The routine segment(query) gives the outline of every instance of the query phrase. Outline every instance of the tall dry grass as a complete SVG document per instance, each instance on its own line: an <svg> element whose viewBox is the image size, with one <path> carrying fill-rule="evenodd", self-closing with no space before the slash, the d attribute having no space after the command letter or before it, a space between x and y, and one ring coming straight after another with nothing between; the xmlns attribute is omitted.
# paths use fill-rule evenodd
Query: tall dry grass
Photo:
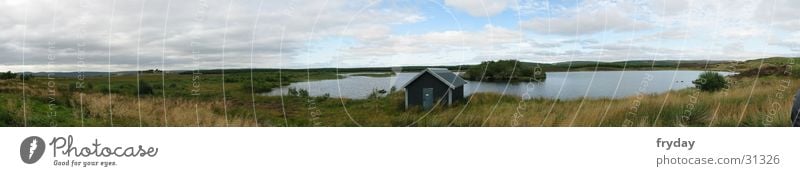
<svg viewBox="0 0 800 176"><path fill-rule="evenodd" d="M244 117L234 116L229 114L227 122L222 109L224 107L222 101L201 101L176 98L169 98L165 99L161 97L146 97L138 98L131 96L110 95L98 94L85 94L83 101L88 117L95 118L105 118L116 126L138 126L141 119L142 126L199 126L203 127L216 126L255 126L255 121ZM72 104L80 104L79 99L73 99ZM75 98L80 95L74 95Z"/></svg>
<svg viewBox="0 0 800 176"><path fill-rule="evenodd" d="M547 127L580 126L630 126L635 127L668 126L790 126L789 113L794 94L800 85L796 79L785 77L765 77L757 81L753 78L740 79L728 89L718 92L702 92L696 89L687 89L658 94L650 94L617 99L602 99L570 100L562 101L547 99L522 100L517 97L504 96L490 93L481 93L473 95L468 103L452 107L439 107L429 112L419 111L401 114L393 120L393 125L398 126L410 125L415 126L543 126Z"/></svg>
<svg viewBox="0 0 800 176"><path fill-rule="evenodd" d="M185 127L198 126L204 127L225 126L256 126L255 119L236 114L228 114L227 121L224 113L222 101L197 100L189 98L181 98L154 96L131 96L115 94L89 93L68 92L61 90L52 91L40 84L29 84L25 85L26 98L24 100L21 95L22 83L6 82L0 92L18 96L12 99L6 99L3 108L10 113L18 121L23 121L22 116L33 116L29 119L43 119L55 117L46 117L42 111L47 111L46 107L51 104L49 97L57 101L51 103L57 107L68 110L72 114L59 114L57 118L69 118L75 120L71 122L77 124L52 124L60 126L66 125L73 126L173 126ZM234 106L229 102L228 107ZM23 100L27 103L23 106Z"/></svg>
<svg viewBox="0 0 800 176"><path fill-rule="evenodd" d="M686 89L657 94L646 94L619 99L584 99L568 100L536 99L524 100L518 97L487 93L479 93L468 97L468 101L450 107L437 105L432 111L424 111L414 108L407 111L404 107L403 92L396 92L378 99L354 100L332 98L310 102L308 98L294 97L257 97L254 104L247 98L230 97L226 106L221 99L180 97L143 96L139 98L129 95L94 93L57 94L57 99L69 101L59 102L60 112L72 113L59 121L52 122L45 119L40 124L66 124L84 121L86 126L162 126L456 126L490 126L505 127L510 126L551 127L580 126L593 127L602 126L628 126L637 127L670 126L790 126L789 113L794 93L800 86L796 78L768 76L758 78L735 78L729 89L718 92L702 92L695 89ZM10 83L0 86L0 94L15 97L1 102L8 113L16 119L12 124L17 126L23 111L22 100L19 95L21 85ZM43 111L45 97L49 96L46 88L31 83L25 90L28 97L25 112L34 113Z"/></svg>

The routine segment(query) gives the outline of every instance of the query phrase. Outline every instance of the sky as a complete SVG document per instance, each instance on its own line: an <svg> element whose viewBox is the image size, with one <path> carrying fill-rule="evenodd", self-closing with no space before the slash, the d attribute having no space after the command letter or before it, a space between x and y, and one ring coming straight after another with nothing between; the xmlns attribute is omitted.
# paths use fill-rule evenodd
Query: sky
<svg viewBox="0 0 800 176"><path fill-rule="evenodd" d="M161 70L227 69L248 68L337 68L475 64L487 60L510 59L546 63L573 61L673 60L738 60L777 56L799 56L800 50L800 1L792 0L569 0L562 1L492 0L421 0L415 1L375 0L146 0L1 0L0 9L0 70L42 72Z"/></svg>

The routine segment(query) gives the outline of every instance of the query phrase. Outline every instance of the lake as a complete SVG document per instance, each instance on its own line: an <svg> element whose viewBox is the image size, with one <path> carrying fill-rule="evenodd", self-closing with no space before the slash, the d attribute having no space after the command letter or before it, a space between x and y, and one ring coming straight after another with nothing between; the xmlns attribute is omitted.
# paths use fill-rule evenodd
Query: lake
<svg viewBox="0 0 800 176"><path fill-rule="evenodd" d="M704 71L674 70L664 70L662 71L608 71L586 72L548 72L546 81L539 82L490 82L470 81L465 87L465 96L478 92L491 92L528 98L573 99L580 98L584 96L592 98L621 98L635 95L640 92L647 94L652 93L660 93L672 90L682 89L695 86L691 83ZM262 95L277 96L283 93L285 95L289 87L308 90L311 96L320 96L327 93L334 97L339 97L355 99L362 99L367 97L373 89L381 89L389 91L392 86L397 87L397 90L402 90L401 86L415 76L418 72L402 72L390 77L350 76L354 74L343 74L346 78L334 80L326 80L294 83L264 94ZM724 75L730 75L734 73L719 72Z"/></svg>

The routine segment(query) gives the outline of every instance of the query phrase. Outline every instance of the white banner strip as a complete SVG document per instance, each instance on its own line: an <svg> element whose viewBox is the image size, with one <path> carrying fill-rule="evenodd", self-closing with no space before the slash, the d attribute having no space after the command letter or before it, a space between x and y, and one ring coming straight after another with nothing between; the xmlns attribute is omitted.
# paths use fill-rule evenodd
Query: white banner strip
<svg viewBox="0 0 800 176"><path fill-rule="evenodd" d="M794 173L798 157L796 130L788 128L0 128L0 159L4 173L44 175L263 175L465 175L667 175L686 173L693 175L784 175ZM32 147L30 140L40 138L45 145ZM24 163L36 158L41 155L32 165ZM72 145L67 143L72 136Z"/></svg>

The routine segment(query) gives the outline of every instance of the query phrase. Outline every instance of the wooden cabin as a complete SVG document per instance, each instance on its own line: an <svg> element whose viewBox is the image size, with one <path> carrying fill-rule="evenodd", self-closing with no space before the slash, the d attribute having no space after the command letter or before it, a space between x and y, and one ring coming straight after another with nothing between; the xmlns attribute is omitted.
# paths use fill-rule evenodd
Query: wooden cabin
<svg viewBox="0 0 800 176"><path fill-rule="evenodd" d="M456 74L444 68L428 68L417 74L403 86L405 93L405 105L406 109L415 106L421 106L423 110L430 110L438 102L449 106L457 102L464 100L464 85L468 83Z"/></svg>

